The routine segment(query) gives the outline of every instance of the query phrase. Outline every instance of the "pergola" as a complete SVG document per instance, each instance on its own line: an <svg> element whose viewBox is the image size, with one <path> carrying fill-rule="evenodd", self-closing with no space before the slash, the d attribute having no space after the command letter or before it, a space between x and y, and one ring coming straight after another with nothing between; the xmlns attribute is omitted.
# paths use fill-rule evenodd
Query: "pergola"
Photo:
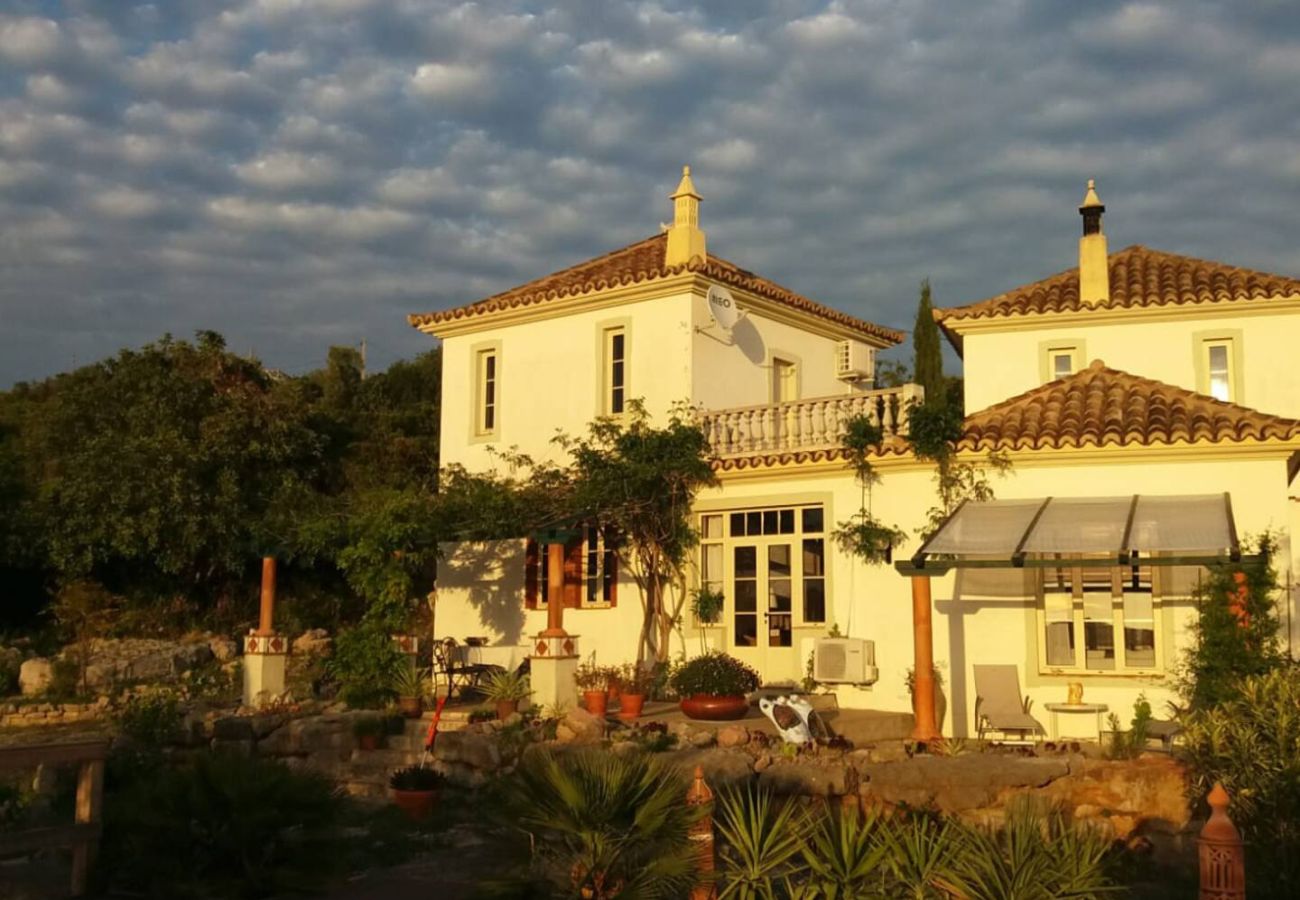
<svg viewBox="0 0 1300 900"><path fill-rule="evenodd" d="M1190 495L1012 499L962 503L910 559L895 563L896 571L911 578L914 628L914 739L925 742L939 737L936 720L933 654L931 578L961 568L997 569L1059 567L1065 558L1097 566L1204 566L1255 561L1261 557L1242 557L1229 493Z"/></svg>

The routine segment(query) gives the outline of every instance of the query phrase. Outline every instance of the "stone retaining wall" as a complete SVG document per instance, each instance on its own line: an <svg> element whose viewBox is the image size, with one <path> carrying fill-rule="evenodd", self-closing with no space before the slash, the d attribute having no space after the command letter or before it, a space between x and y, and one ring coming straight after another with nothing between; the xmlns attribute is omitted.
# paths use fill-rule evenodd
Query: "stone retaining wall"
<svg viewBox="0 0 1300 900"><path fill-rule="evenodd" d="M91 703L40 703L18 704L12 703L0 705L0 728L27 728L55 726L104 720L109 716L109 698L103 697Z"/></svg>

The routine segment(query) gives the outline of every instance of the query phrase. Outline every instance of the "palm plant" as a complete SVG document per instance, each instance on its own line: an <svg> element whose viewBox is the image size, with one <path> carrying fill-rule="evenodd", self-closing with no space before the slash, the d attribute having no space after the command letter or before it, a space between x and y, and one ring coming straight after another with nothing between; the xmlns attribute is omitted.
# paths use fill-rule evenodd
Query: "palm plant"
<svg viewBox="0 0 1300 900"><path fill-rule="evenodd" d="M807 869L804 891L805 896L837 900L890 897L886 886L888 844L881 839L876 813L862 814L855 809L844 809L839 812L831 811L824 815L802 848L802 853Z"/></svg>
<svg viewBox="0 0 1300 900"><path fill-rule="evenodd" d="M520 766L505 796L514 825L528 833L532 848L531 873L550 885L558 896L589 898L593 900L652 900L683 896L693 882L695 855L687 829L700 817L702 808L685 805L686 784L679 773L641 754L620 756L594 751L558 755L546 752L531 753Z"/></svg>
<svg viewBox="0 0 1300 900"><path fill-rule="evenodd" d="M881 831L882 838L889 848L887 861L893 885L892 896L914 900L934 900L950 896L940 887L954 853L954 828L950 820L920 813L915 813L889 822Z"/></svg>
<svg viewBox="0 0 1300 900"><path fill-rule="evenodd" d="M777 801L768 790L750 786L721 793L716 805L715 826L722 841L719 853L723 873L718 900L775 900L779 895L777 886L797 878L803 869L800 854L808 828L808 818L801 809L789 802Z"/></svg>

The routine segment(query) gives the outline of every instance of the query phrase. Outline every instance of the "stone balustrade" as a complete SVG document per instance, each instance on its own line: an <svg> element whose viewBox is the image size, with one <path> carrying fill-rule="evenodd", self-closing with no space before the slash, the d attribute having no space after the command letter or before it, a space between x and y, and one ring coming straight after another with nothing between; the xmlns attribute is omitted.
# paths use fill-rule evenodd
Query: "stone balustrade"
<svg viewBox="0 0 1300 900"><path fill-rule="evenodd" d="M840 446L847 422L856 417L865 416L880 428L886 438L906 435L908 410L911 404L922 400L925 392L919 384L905 385L846 395L807 399L790 402L701 412L699 421L716 455L726 457L786 451L828 449Z"/></svg>

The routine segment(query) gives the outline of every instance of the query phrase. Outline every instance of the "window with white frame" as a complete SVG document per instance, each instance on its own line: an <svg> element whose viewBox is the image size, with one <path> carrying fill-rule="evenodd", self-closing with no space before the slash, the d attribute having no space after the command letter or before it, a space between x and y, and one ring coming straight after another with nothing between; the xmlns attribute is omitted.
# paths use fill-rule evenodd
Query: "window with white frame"
<svg viewBox="0 0 1300 900"><path fill-rule="evenodd" d="M1079 370L1079 349L1075 344L1048 347L1046 351L1047 359L1046 367L1048 380L1057 380L1068 377Z"/></svg>
<svg viewBox="0 0 1300 900"><path fill-rule="evenodd" d="M1206 392L1216 399L1227 402L1234 402L1236 395L1236 379L1233 364L1233 343L1230 338L1206 340L1202 342L1203 359L1206 376Z"/></svg>
<svg viewBox="0 0 1300 900"><path fill-rule="evenodd" d="M607 541L605 533L597 528L589 526L586 530L583 554L583 584L582 599L583 605L591 607L608 606L614 603L616 591L617 557L611 541Z"/></svg>
<svg viewBox="0 0 1300 900"><path fill-rule="evenodd" d="M1120 567L1090 564L1086 559L1062 559L1060 565L1042 569L1038 610L1040 670L1046 673L1111 674L1137 674L1163 671L1164 663L1160 645L1160 598L1155 586L1157 567L1142 565Z"/></svg>
<svg viewBox="0 0 1300 900"><path fill-rule="evenodd" d="M564 545L563 605L568 608L602 608L616 605L617 595L618 563L615 542L597 527L585 527L582 532L582 537ZM551 578L549 553L551 545L528 540L525 552L525 604L528 608L546 609L549 603Z"/></svg>
<svg viewBox="0 0 1300 900"><path fill-rule="evenodd" d="M604 370L603 413L607 415L621 415L625 412L628 386L627 357L627 332L622 326L605 329L603 342L604 354L603 366Z"/></svg>
<svg viewBox="0 0 1300 900"><path fill-rule="evenodd" d="M476 362L476 411L475 422L477 435L490 435L496 433L499 417L500 385L498 351L494 349L478 351Z"/></svg>

